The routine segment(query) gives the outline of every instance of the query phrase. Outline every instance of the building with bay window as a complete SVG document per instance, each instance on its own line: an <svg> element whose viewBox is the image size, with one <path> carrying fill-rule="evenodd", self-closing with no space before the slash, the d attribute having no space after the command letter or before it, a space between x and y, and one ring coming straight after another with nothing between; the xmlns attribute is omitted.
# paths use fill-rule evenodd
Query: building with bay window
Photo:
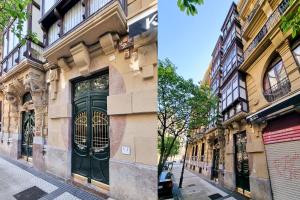
<svg viewBox="0 0 300 200"><path fill-rule="evenodd" d="M37 33L38 42L28 41L23 45L13 33L12 28L17 22L9 23L3 34L3 48L0 79L2 104L0 153L15 159L22 159L38 169L85 186L97 192L103 193L115 199L156 199L157 195L156 139L157 121L156 112L157 100L157 0L143 2L139 0L128 1L124 0L76 0L72 1L50 0L35 0L27 6L30 16L24 24L23 33L24 37L29 31ZM145 185L142 189L136 185Z"/></svg>
<svg viewBox="0 0 300 200"><path fill-rule="evenodd" d="M198 131L194 136L187 155L191 158L187 165L192 170L197 171L197 164L195 156L202 157L211 165L210 175L203 174L203 169L198 171L204 177L209 178L230 189L257 200L275 199L298 199L300 195L297 173L300 169L299 150L299 135L300 117L299 112L300 68L300 38L298 34L294 39L290 31L285 33L280 29L281 17L295 11L299 6L299 1L295 2L289 6L288 0L276 1L253 0L249 1L241 0L236 6L233 2L222 27L221 72L219 87L214 79L215 69L213 65L208 70L211 75L209 82L213 92L220 90L220 114L221 118L220 136L208 132L210 125L203 131ZM205 143L204 155L199 156L199 147L201 143ZM218 149L213 146L220 146L220 152L211 149ZM218 174L218 179L214 178L214 174ZM219 164L217 168L212 166Z"/></svg>

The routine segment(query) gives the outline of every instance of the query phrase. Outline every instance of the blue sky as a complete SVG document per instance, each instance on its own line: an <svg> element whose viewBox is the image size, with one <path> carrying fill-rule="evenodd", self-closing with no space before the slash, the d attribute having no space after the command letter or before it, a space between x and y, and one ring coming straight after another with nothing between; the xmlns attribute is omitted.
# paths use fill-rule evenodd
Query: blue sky
<svg viewBox="0 0 300 200"><path fill-rule="evenodd" d="M232 0L205 0L204 5L198 7L198 15L194 16L188 16L177 8L177 0L159 0L159 12L158 51L159 59L169 58L177 67L177 72L185 78L192 78L196 82L201 80L211 59L211 54L218 38L221 33L220 29L232 2Z"/></svg>

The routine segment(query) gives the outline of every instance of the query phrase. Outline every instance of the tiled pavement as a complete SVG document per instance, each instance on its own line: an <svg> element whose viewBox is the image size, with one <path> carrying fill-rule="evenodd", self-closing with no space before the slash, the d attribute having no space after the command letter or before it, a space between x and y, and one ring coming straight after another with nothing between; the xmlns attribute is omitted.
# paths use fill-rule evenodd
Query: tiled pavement
<svg viewBox="0 0 300 200"><path fill-rule="evenodd" d="M32 167L21 163L21 162L8 159L0 156L0 200L16 200L15 195L31 187L35 186L47 193L47 194L39 199L44 200L104 200L104 198L97 197L77 187L67 183L62 180L47 174L40 172L36 170ZM29 200L35 200L36 198L30 196Z"/></svg>
<svg viewBox="0 0 300 200"><path fill-rule="evenodd" d="M211 183L197 175L185 169L182 188L178 190L178 186L182 165L174 164L173 170L172 170L174 177L175 185L174 189L175 197L174 195L174 200L209 200L216 199L212 196L210 195L219 196L216 200L246 200L243 197L231 191L224 188L222 188Z"/></svg>

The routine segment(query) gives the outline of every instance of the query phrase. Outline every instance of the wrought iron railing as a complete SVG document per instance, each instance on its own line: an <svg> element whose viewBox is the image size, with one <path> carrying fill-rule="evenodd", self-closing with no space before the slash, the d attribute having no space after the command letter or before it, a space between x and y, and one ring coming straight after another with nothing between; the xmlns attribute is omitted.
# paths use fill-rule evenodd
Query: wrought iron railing
<svg viewBox="0 0 300 200"><path fill-rule="evenodd" d="M281 15L285 12L289 5L289 1L287 0L283 0L280 4L272 14L267 20L266 22L259 32L255 37L246 50L245 49L244 56L245 60L250 56L253 51L258 45L270 30L274 27L277 22L279 22Z"/></svg>
<svg viewBox="0 0 300 200"><path fill-rule="evenodd" d="M1 68L0 75L1 75L6 72L7 72L26 58L29 58L35 61L40 62L44 62L44 58L42 57L43 47L41 43L37 44L31 41L27 41L24 45L19 44L7 55L5 56L1 62Z"/></svg>
<svg viewBox="0 0 300 200"><path fill-rule="evenodd" d="M254 17L262 4L264 0L258 0L255 4L253 9L246 19L246 20L242 28L242 33L246 32L245 31L248 27Z"/></svg>
<svg viewBox="0 0 300 200"><path fill-rule="evenodd" d="M270 102L274 101L279 98L284 96L290 92L291 90L291 86L290 82L288 78L284 78L286 79L283 79L275 85L269 88L264 90L264 95L267 101Z"/></svg>

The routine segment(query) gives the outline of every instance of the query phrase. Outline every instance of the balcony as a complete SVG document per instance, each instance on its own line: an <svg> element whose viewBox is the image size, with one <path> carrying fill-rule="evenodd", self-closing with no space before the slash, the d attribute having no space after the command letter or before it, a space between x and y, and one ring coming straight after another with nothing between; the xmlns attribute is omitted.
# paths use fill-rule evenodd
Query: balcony
<svg viewBox="0 0 300 200"><path fill-rule="evenodd" d="M88 46L99 43L99 37L104 34L110 32L114 33L125 34L127 30L126 23L126 8L127 10L126 0L91 0L89 1L72 1L72 6L70 1L59 1L55 3L53 7L49 10L47 12L40 21L46 33L46 36L44 42L47 47L45 50L44 55L47 59L49 61L53 63L57 63L57 59L63 57L71 57L70 48L83 41Z"/></svg>
<svg viewBox="0 0 300 200"><path fill-rule="evenodd" d="M272 102L288 94L291 90L291 86L290 82L288 78L286 78L282 80L275 85L265 90L264 91L264 95L265 97L268 102Z"/></svg>
<svg viewBox="0 0 300 200"><path fill-rule="evenodd" d="M21 62L26 59L29 59L38 63L42 64L44 60L42 56L43 46L41 43L37 44L31 41L27 41L24 45L19 44L6 56L5 56L1 62L1 70L0 75L2 75L8 72Z"/></svg>
<svg viewBox="0 0 300 200"><path fill-rule="evenodd" d="M244 56L245 60L249 58L250 56L258 46L261 42L266 36L275 26L280 20L281 17L287 9L289 5L288 0L283 0L280 4L267 20L266 22L250 44L244 52Z"/></svg>
<svg viewBox="0 0 300 200"><path fill-rule="evenodd" d="M263 4L264 0L258 0L255 4L252 10L249 15L248 15L242 28L242 34L246 32L250 26L249 26L254 18L255 18L256 15L261 8L262 4Z"/></svg>

